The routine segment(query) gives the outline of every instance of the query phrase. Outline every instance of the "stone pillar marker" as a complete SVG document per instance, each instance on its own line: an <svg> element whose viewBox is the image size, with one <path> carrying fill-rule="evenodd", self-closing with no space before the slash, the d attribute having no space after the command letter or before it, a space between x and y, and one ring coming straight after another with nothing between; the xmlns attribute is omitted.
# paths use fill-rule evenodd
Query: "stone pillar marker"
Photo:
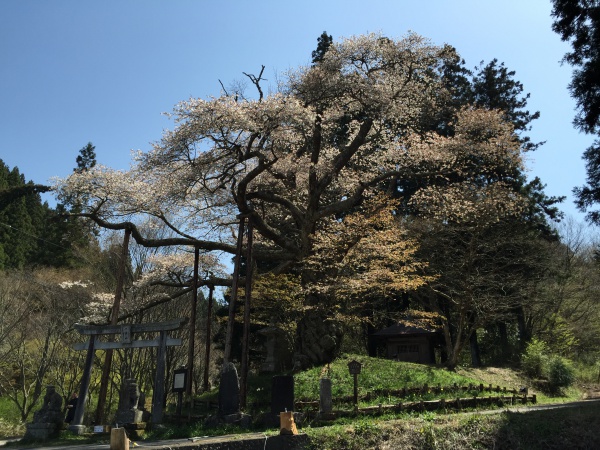
<svg viewBox="0 0 600 450"><path fill-rule="evenodd" d="M278 372L282 370L285 364L285 356L286 352L285 343L285 335L284 331L272 325L268 326L268 327L258 330L258 334L262 335L265 339L264 345L265 357L260 369L261 372Z"/></svg>
<svg viewBox="0 0 600 450"><path fill-rule="evenodd" d="M124 428L112 428L110 436L110 450L129 450L130 446L129 445L129 440L127 436Z"/></svg>
<svg viewBox="0 0 600 450"><path fill-rule="evenodd" d="M271 404L271 413L277 416L279 416L281 412L289 412L294 411L294 404L295 400L294 393L294 380L293 376L280 375L272 377Z"/></svg>
<svg viewBox="0 0 600 450"><path fill-rule="evenodd" d="M327 414L331 413L332 409L332 383L331 379L327 378L320 378L320 414Z"/></svg>
<svg viewBox="0 0 600 450"><path fill-rule="evenodd" d="M237 414L240 412L240 389L237 371L233 363L229 362L224 365L221 372L218 398L219 404L219 416L225 416Z"/></svg>

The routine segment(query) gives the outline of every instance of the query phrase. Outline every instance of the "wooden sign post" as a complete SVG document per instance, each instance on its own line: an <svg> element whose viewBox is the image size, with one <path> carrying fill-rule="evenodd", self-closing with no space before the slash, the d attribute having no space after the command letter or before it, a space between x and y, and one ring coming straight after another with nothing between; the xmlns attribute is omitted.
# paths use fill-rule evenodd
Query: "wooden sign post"
<svg viewBox="0 0 600 450"><path fill-rule="evenodd" d="M354 378L354 405L356 409L358 406L358 374L360 374L362 366L360 362L354 360L348 363L349 372Z"/></svg>
<svg viewBox="0 0 600 450"><path fill-rule="evenodd" d="M178 393L178 400L177 404L176 413L180 417L182 413L182 400L183 394L186 390L188 385L188 380L187 376L188 370L186 367L182 367L174 371L172 391ZM191 410L191 404L190 407Z"/></svg>

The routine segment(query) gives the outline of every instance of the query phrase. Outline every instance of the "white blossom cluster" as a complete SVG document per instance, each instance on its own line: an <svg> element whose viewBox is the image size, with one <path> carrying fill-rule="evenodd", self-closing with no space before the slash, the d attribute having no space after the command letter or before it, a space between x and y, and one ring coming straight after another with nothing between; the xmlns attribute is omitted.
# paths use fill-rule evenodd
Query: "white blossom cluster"
<svg viewBox="0 0 600 450"><path fill-rule="evenodd" d="M70 289L76 287L80 287L84 288L89 287L91 283L88 281L76 280L67 280L59 283L59 286L64 289Z"/></svg>
<svg viewBox="0 0 600 450"><path fill-rule="evenodd" d="M106 323L110 316L110 311L112 307L114 299L114 293L98 292L93 294L93 300L83 305L82 306L84 315L79 319L78 323L89 324L95 324Z"/></svg>
<svg viewBox="0 0 600 450"><path fill-rule="evenodd" d="M155 282L171 278L190 279L194 265L194 254L189 252L180 252L176 253L155 255L149 258L150 269L143 273L141 277L135 283L135 288L141 288ZM212 275L220 276L224 275L224 267L215 254L199 254L199 273L203 274L208 273Z"/></svg>
<svg viewBox="0 0 600 450"><path fill-rule="evenodd" d="M256 234L256 257L280 263L275 270L282 271L315 253L314 232L320 231L320 239L337 238L334 224L339 216L352 210L386 181L398 179L427 178L430 182L410 199L416 209L444 220L497 220L520 209L520 198L494 175L519 169L523 165L515 133L498 112L467 108L457 114L454 136L446 138L420 132L417 125L426 116L442 106L448 96L438 72L445 58L442 49L413 33L398 41L374 34L348 38L331 46L320 63L289 73L279 92L252 101L225 95L205 100L192 98L177 105L171 115L174 125L148 153L137 153L130 171L117 171L99 166L56 181L55 188L60 198L79 198L87 215L105 227L148 215L160 219L180 238L177 245L194 245L205 251L235 252L237 215L250 215ZM144 276L144 284L171 270L189 270L189 255L180 254L163 261L155 261L153 270ZM215 267L216 258L202 264Z"/></svg>

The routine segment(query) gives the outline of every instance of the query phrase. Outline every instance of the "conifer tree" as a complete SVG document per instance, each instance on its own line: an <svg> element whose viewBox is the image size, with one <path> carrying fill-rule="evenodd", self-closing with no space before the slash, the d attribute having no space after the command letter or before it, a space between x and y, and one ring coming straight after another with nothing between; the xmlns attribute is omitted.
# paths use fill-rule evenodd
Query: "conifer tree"
<svg viewBox="0 0 600 450"><path fill-rule="evenodd" d="M552 16L554 20L552 29L561 36L562 41L568 41L573 49L565 55L563 60L574 67L572 78L568 88L577 105L577 112L573 122L576 128L591 135L600 136L600 0L553 0ZM585 150L583 158L586 162L587 179L586 184L573 190L577 199L576 203L580 210L588 213L586 217L596 224L600 224L600 210L591 208L600 203L600 139L596 139L590 147Z"/></svg>

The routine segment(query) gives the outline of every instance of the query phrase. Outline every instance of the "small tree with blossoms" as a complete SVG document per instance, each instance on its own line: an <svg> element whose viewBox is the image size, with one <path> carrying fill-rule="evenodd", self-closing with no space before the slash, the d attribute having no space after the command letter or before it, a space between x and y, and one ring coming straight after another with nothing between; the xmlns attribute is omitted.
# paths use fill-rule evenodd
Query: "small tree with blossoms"
<svg viewBox="0 0 600 450"><path fill-rule="evenodd" d="M84 195L87 201L82 215L109 229L130 229L137 243L150 247L170 245L196 246L206 252L234 255L238 214L251 218L255 232L254 257L273 274L298 273L303 296L302 315L298 322L296 344L299 360L314 364L329 361L337 354L343 333L337 312L342 301L358 301L356 292L373 285L393 296L423 283L408 245L389 246L387 259L395 263L366 259L354 269L345 255L351 255L356 244L375 253L378 247L367 239L343 240L343 226L357 227L348 220L379 221L389 228L394 212L364 206L388 181L401 179L423 181L411 201L429 207L434 204L452 215L473 214L472 202L485 198L496 214L512 214L521 204L513 189L499 182L482 185L475 181L498 165L521 167L521 154L511 126L496 112L466 108L455 119L465 131L449 138L422 132L419 125L451 100L442 81L442 68L449 52L414 33L397 40L370 33L330 44L317 64L290 72L275 92L264 95L262 74L248 75L259 93L253 98L226 95L206 100L192 98L177 105L172 115L175 125L149 152L136 154L133 166L127 171L117 171L98 166L56 182L58 197ZM140 216L155 216L174 232L170 238L149 238L134 225ZM345 278L353 283L336 286L352 286L353 292L326 288ZM399 241L403 241L402 222L396 218L393 222ZM409 269L399 277L392 274L401 262ZM311 339L317 326L320 339Z"/></svg>

